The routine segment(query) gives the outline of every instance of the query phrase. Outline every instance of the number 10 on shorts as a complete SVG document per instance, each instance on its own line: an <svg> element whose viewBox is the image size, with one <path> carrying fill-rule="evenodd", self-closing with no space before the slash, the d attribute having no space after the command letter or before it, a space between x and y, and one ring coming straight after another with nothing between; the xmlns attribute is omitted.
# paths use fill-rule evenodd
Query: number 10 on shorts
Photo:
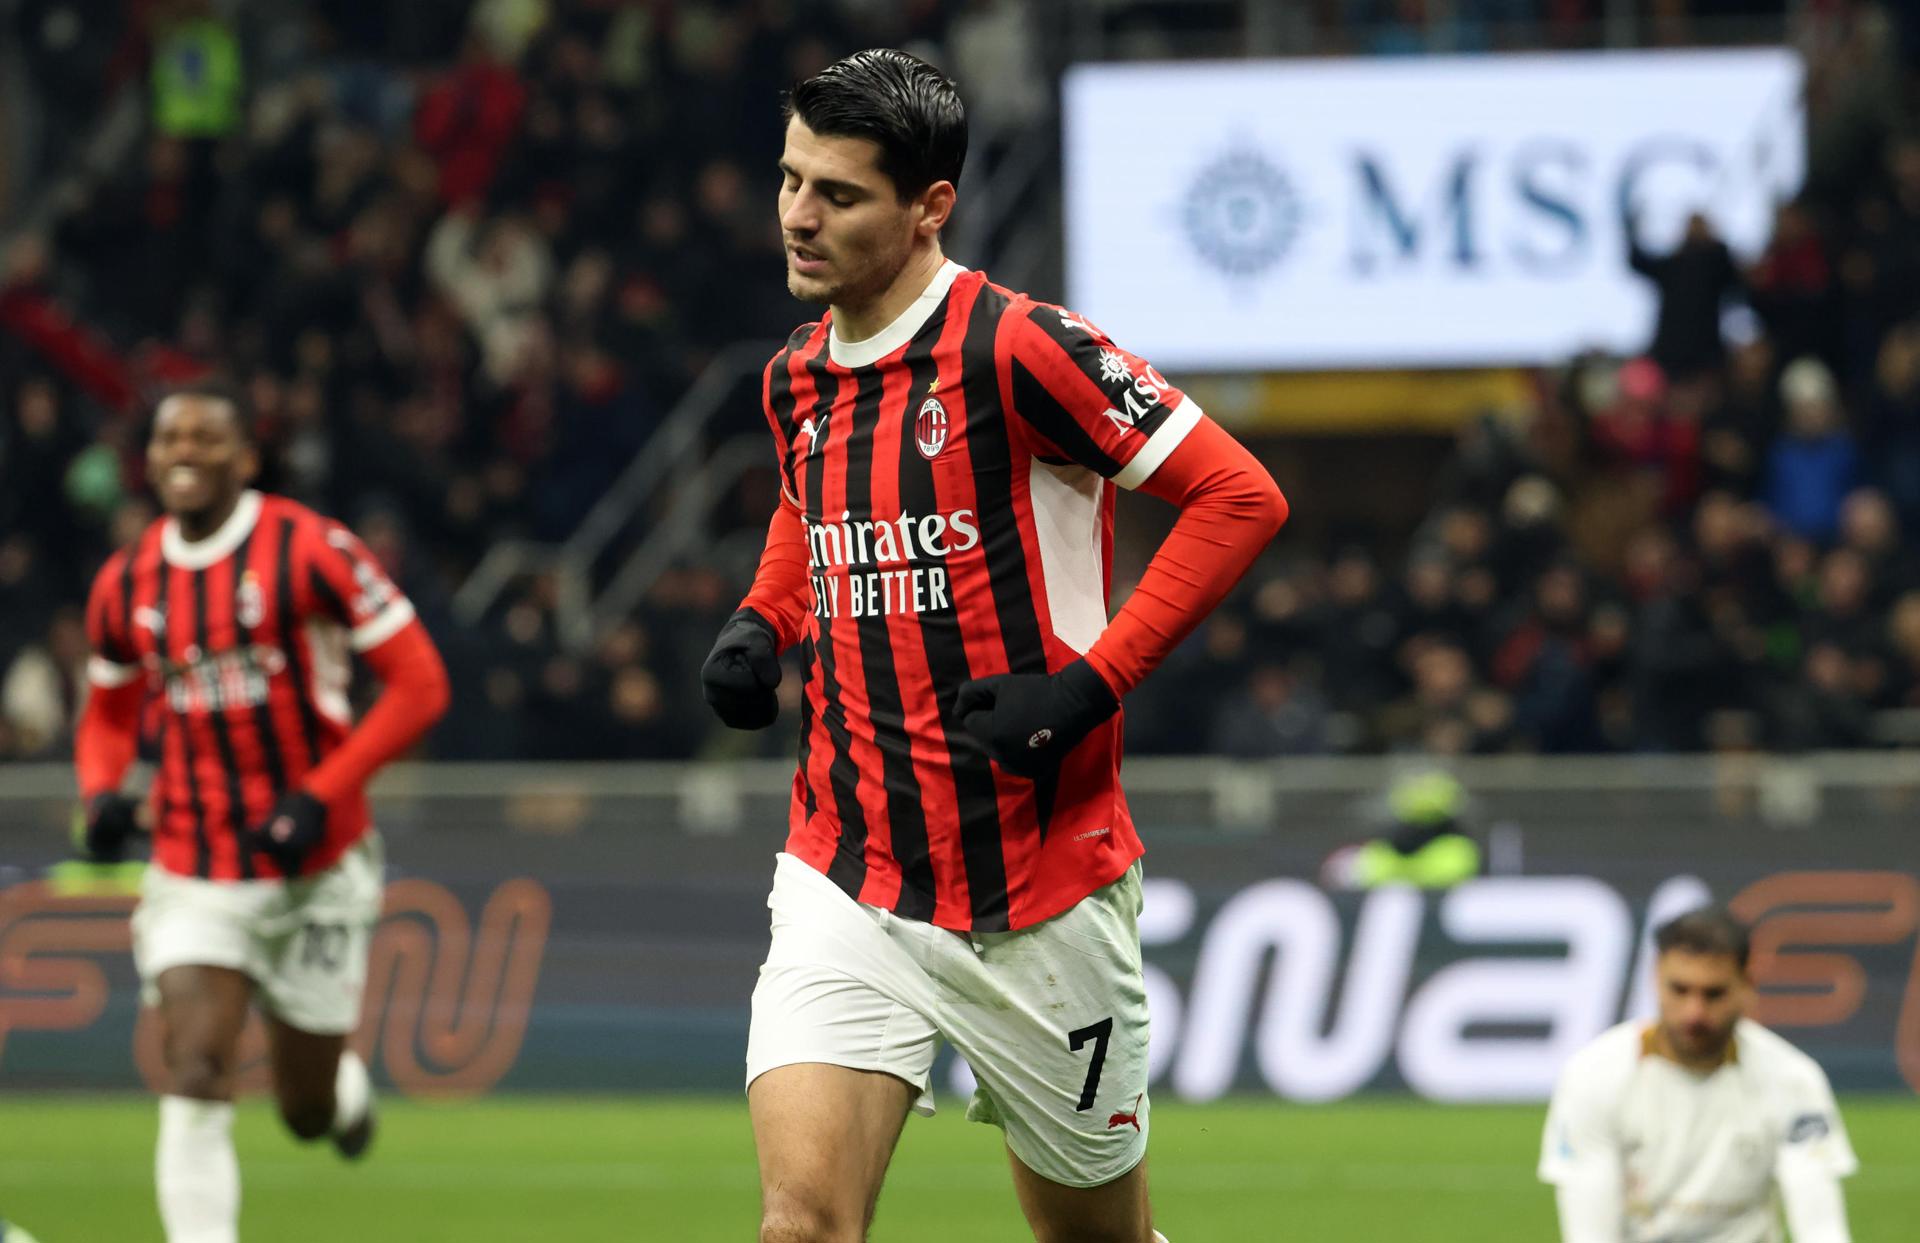
<svg viewBox="0 0 1920 1243"><path fill-rule="evenodd" d="M351 929L344 923L308 923L303 926L300 964L302 968L315 968L328 972L338 972L342 967Z"/></svg>

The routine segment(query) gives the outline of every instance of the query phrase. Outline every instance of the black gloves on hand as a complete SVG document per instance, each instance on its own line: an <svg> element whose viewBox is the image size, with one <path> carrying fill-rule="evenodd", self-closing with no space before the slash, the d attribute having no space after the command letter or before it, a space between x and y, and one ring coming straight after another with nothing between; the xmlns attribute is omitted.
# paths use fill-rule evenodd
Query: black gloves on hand
<svg viewBox="0 0 1920 1243"><path fill-rule="evenodd" d="M327 809L319 800L305 791L295 790L284 794L265 823L253 832L253 847L270 858L286 877L297 876L307 855L321 843L326 833Z"/></svg>
<svg viewBox="0 0 1920 1243"><path fill-rule="evenodd" d="M139 800L117 793L103 793L96 796L87 806L81 831L76 835L76 846L89 863L120 863L126 857L128 841L140 831L137 819Z"/></svg>
<svg viewBox="0 0 1920 1243"><path fill-rule="evenodd" d="M779 714L776 690L782 675L776 649L777 637L774 627L752 608L742 608L728 620L701 669L701 680L706 701L725 724L735 729L756 730L770 726Z"/></svg>
<svg viewBox="0 0 1920 1243"><path fill-rule="evenodd" d="M1004 769L1031 779L1056 769L1071 750L1095 728L1116 712L1120 702L1102 678L1084 659L1075 660L1056 674L1006 674L968 681L959 690L954 710L968 731Z"/></svg>

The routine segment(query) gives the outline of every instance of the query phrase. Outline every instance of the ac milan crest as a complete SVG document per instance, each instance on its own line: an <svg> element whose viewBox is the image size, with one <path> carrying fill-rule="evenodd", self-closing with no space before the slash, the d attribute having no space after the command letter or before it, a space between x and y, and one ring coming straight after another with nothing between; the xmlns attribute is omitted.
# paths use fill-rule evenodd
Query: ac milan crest
<svg viewBox="0 0 1920 1243"><path fill-rule="evenodd" d="M931 460L937 456L947 444L950 430L949 417L943 404L936 397L928 397L919 410L915 424L915 439L917 448L924 458Z"/></svg>
<svg viewBox="0 0 1920 1243"><path fill-rule="evenodd" d="M258 577L250 568L243 575L237 595L236 614L240 625L249 629L260 626L264 620L265 612L264 598Z"/></svg>

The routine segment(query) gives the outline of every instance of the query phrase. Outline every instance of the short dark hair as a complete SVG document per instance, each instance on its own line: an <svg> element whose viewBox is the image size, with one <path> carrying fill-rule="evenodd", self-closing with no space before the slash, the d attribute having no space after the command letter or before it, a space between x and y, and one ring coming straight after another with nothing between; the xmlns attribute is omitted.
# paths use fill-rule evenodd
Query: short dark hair
<svg viewBox="0 0 1920 1243"><path fill-rule="evenodd" d="M1747 925L1722 907L1708 906L1684 913L1658 927L1654 935L1655 945L1661 954L1674 950L1703 955L1727 955L1734 959L1742 973L1747 972L1750 954L1750 931Z"/></svg>
<svg viewBox="0 0 1920 1243"><path fill-rule="evenodd" d="M900 50L881 48L855 52L795 86L786 99L786 117L797 117L816 134L870 139L880 147L879 169L893 181L899 200L904 203L940 180L958 183L969 144L965 108L954 82L930 63Z"/></svg>
<svg viewBox="0 0 1920 1243"><path fill-rule="evenodd" d="M194 398L224 402L232 409L235 425L242 440L250 444L256 441L252 405L242 387L222 377L214 376L168 386L153 401L148 411L147 434L151 438L161 408L167 401L177 398Z"/></svg>

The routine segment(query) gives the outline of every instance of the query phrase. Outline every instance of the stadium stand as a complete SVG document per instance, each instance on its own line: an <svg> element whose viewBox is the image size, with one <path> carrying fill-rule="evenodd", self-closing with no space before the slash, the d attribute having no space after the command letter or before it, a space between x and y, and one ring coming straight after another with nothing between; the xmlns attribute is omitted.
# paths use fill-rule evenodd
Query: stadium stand
<svg viewBox="0 0 1920 1243"><path fill-rule="evenodd" d="M32 72L4 107L35 122L12 126L0 337L0 759L65 755L86 659L79 609L92 568L153 513L139 481L144 406L167 381L218 371L243 383L274 470L267 485L349 520L402 582L444 647L458 698L429 753L444 759L688 757L743 747L790 755L790 733L728 738L701 707L694 671L745 582L736 559L682 559L655 576L637 606L581 635L562 633L564 578L532 565L470 617L454 601L491 549L513 540L550 546L573 535L715 359L736 341L778 337L802 317L781 286L769 178L781 131L769 82L795 81L855 44L899 43L946 63L993 105L977 149L988 168L1012 165L1023 131L1052 125L1050 97L1032 83L1097 40L1104 56L1293 51L1394 54L1601 43L1615 6L1591 0L1462 0L1450 5L1321 0L1265 29L1228 5L1107 4L1064 18L1021 3L555 4L449 0L392 6L297 0L239 6L154 0L106 15L55 0L0 6ZM1265 756L1411 750L1439 753L1828 749L1912 742L1920 700L1920 353L1920 24L1905 6L1826 1L1788 6L1699 0L1648 5L1634 31L1654 45L1789 34L1808 58L1812 149L1804 197L1781 207L1771 246L1743 269L1708 235L1677 252L1626 255L1658 289L1662 310L1643 357L1581 356L1535 376L1527 411L1469 420L1437 463L1422 519L1323 542L1283 539L1240 595L1129 702L1133 750ZM707 543L765 524L771 472L723 497ZM629 526L589 570L603 574L636 535ZM751 430L758 416L737 393L727 416ZM1723 292L1747 313L1719 315Z"/></svg>

